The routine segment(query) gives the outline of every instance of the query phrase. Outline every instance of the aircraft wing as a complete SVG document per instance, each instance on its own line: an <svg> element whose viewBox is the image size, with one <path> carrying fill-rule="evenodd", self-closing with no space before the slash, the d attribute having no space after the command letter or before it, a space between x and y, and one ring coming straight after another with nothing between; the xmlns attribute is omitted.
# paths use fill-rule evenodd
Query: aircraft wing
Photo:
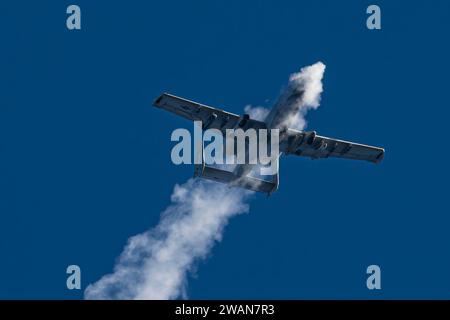
<svg viewBox="0 0 450 320"><path fill-rule="evenodd" d="M377 147L336 139L326 137L317 135L315 131L309 132L301 132L289 129L281 140L280 143L280 151L291 154L308 157L315 159L333 157L344 158L358 160L363 160L375 163L379 163L384 158L384 149Z"/></svg>
<svg viewBox="0 0 450 320"><path fill-rule="evenodd" d="M244 116L243 117L220 109L208 106L192 101L169 94L164 93L155 100L154 105L159 108L164 109L192 121L202 121L204 131L205 130L211 128L222 130L234 128L241 128L245 129L250 128L258 129L262 128L266 128L266 124L263 122L257 121Z"/></svg>

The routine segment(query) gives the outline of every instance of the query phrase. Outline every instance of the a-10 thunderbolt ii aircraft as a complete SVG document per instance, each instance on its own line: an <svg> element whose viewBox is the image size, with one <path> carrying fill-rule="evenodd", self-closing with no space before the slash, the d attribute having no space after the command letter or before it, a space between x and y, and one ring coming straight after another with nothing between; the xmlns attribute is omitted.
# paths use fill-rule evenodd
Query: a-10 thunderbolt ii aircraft
<svg viewBox="0 0 450 320"><path fill-rule="evenodd" d="M218 129L224 134L226 129L239 129L245 130L252 128L256 130L261 129L279 129L279 154L294 155L308 157L314 159L334 157L368 161L374 163L378 163L384 158L384 149L377 147L355 143L317 135L315 131L299 131L288 127L290 117L298 113L300 107L298 102L304 92L300 90L293 90L281 96L264 121L252 120L248 114L241 116L165 93L159 96L154 102L154 106L161 108L193 121L202 121L202 130L213 129ZM278 189L279 182L278 171L278 157L276 173L270 176L258 177L253 174L256 164L236 164L231 171L225 169L225 167L207 165L203 159L202 163L195 165L195 171L194 175L203 178L270 194Z"/></svg>

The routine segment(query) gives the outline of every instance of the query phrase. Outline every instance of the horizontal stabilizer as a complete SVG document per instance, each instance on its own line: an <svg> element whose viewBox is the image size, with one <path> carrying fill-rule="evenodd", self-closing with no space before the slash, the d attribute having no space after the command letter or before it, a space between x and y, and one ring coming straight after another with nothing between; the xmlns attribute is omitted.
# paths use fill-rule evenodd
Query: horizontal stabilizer
<svg viewBox="0 0 450 320"><path fill-rule="evenodd" d="M209 180L225 183L227 183L231 186L236 186L259 192L263 192L269 194L277 190L277 182L273 182L249 176L245 176L239 177L232 172L214 167L203 165L197 165L195 171L195 175Z"/></svg>

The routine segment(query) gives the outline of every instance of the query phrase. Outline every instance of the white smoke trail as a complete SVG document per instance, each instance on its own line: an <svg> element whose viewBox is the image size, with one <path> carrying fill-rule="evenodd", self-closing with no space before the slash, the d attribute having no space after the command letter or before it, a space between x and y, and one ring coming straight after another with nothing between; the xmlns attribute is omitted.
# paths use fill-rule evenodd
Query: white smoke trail
<svg viewBox="0 0 450 320"><path fill-rule="evenodd" d="M153 229L130 238L119 259L112 274L105 275L95 283L88 286L85 291L85 299L173 299L184 295L184 289L188 272L194 267L197 260L203 258L208 254L215 242L221 240L223 229L231 217L248 211L248 206L245 201L251 193L241 189L231 188L219 183L192 179L182 185L176 185L171 198L171 205L162 213L160 223Z"/></svg>
<svg viewBox="0 0 450 320"><path fill-rule="evenodd" d="M302 107L308 109L315 109L319 107L320 103L320 95L323 91L322 80L326 66L320 61L312 65L302 68L299 73L295 73L290 76L289 82L294 86L298 88L302 88L304 91L302 102Z"/></svg>
<svg viewBox="0 0 450 320"><path fill-rule="evenodd" d="M306 127L306 121L305 117L308 111L319 107L321 94L323 90L322 79L326 66L320 61L312 65L302 68L300 72L292 74L289 79L287 87L281 95L277 103L277 106L282 106L285 113L282 116L282 121L276 124L277 127L284 127L302 130Z"/></svg>
<svg viewBox="0 0 450 320"><path fill-rule="evenodd" d="M250 118L256 120L260 121L264 121L269 113L270 111L270 109L263 107L247 105L246 107L245 105L244 112L248 114L249 114Z"/></svg>

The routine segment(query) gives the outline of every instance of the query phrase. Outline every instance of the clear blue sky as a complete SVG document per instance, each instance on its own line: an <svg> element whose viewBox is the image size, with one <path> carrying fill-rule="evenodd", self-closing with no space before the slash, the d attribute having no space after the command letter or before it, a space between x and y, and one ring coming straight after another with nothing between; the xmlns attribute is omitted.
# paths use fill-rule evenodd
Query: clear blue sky
<svg viewBox="0 0 450 320"><path fill-rule="evenodd" d="M380 165L335 159L313 161L296 157L282 158L280 190L271 197L254 196L249 214L233 218L225 231L223 241L215 246L210 257L198 265L195 277L190 277L187 293L192 298L450 298L450 217L448 198L448 98L450 2L446 1L161 1L3 1L0 5L0 30L2 41L0 53L0 298L36 298L81 299L83 291L67 291L65 268L70 264L81 265L83 289L110 271L128 238L157 224L160 212L168 205L173 186L192 177L193 167L172 165L170 157L172 129L181 127L192 128L191 123L151 107L154 98L166 91L240 114L246 104L270 106L292 72L320 60L326 64L321 108L308 114L309 127L321 134L384 147L387 155ZM73 32L65 29L66 7L75 2L82 9L82 30ZM382 31L369 31L365 26L367 5L377 3L382 9ZM382 291L367 291L365 269L372 263L382 267Z"/></svg>

